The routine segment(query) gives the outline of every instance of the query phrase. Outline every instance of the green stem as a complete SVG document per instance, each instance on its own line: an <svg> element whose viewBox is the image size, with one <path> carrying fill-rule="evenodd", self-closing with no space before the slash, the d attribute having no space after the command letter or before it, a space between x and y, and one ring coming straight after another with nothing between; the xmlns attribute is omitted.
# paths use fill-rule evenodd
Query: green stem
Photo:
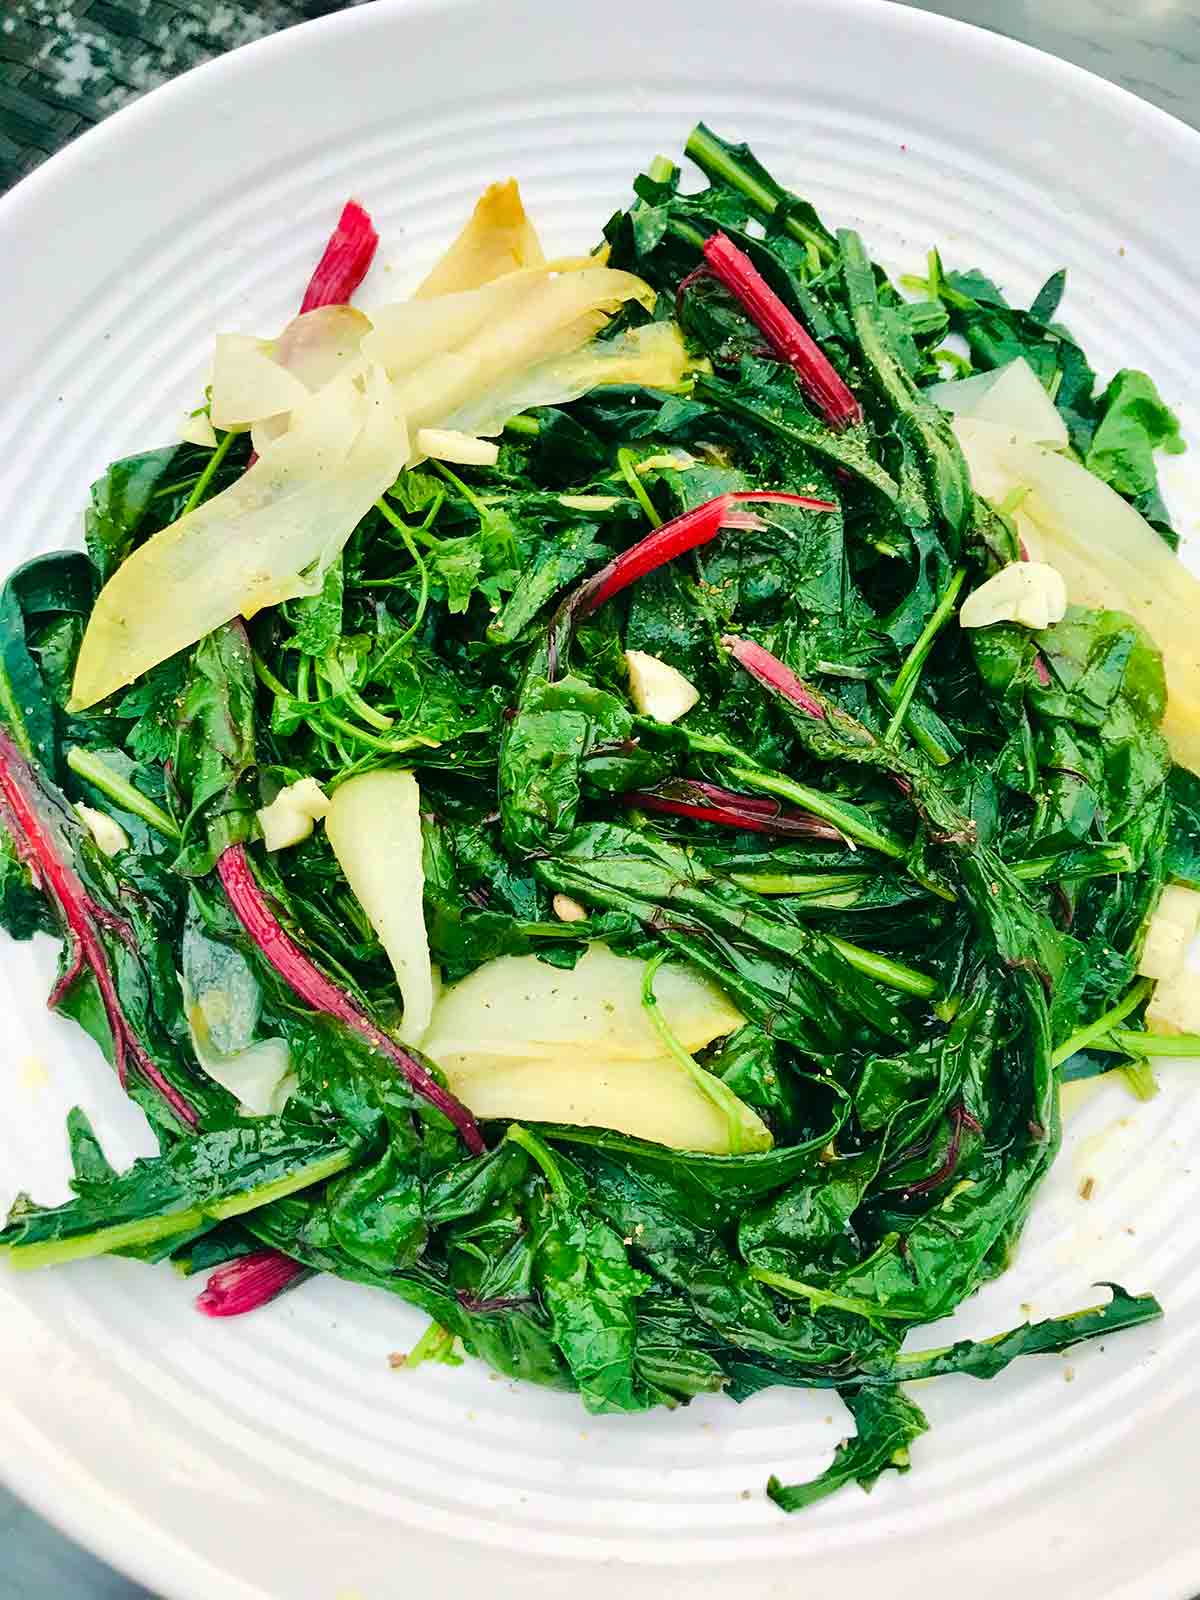
<svg viewBox="0 0 1200 1600"><path fill-rule="evenodd" d="M1200 1058L1200 1034L1157 1035L1142 1031L1113 1028L1108 1034L1094 1041L1090 1047L1095 1050L1128 1054L1141 1057L1180 1058Z"/></svg>
<svg viewBox="0 0 1200 1600"><path fill-rule="evenodd" d="M146 1244L193 1231L208 1222L217 1222L240 1216L322 1182L348 1168L358 1157L360 1150L340 1149L272 1182L199 1205L194 1205L162 1215L101 1227L89 1233L0 1249L11 1268L28 1269L52 1266Z"/></svg>
<svg viewBox="0 0 1200 1600"><path fill-rule="evenodd" d="M798 896L806 898L849 892L856 901L870 875L865 872L821 873L776 873L732 872L729 876L734 883L753 892L769 896L779 895Z"/></svg>
<svg viewBox="0 0 1200 1600"><path fill-rule="evenodd" d="M637 454L630 448L620 448L617 453L617 462L619 469L652 526L656 528L661 526L663 520L657 511L637 471Z"/></svg>
<svg viewBox="0 0 1200 1600"><path fill-rule="evenodd" d="M1118 1004L1090 1023L1076 1030L1052 1054L1052 1065L1058 1066L1075 1054L1108 1035L1112 1029L1125 1020L1153 991L1153 979L1141 978L1136 982Z"/></svg>
<svg viewBox="0 0 1200 1600"><path fill-rule="evenodd" d="M390 660L393 654L409 642L419 629L426 613L430 589L428 566L415 544L412 531L402 519L397 516L381 497L376 506L388 522L399 532L407 550L419 573L420 589L414 618L408 629L392 643L375 669L377 674L381 664ZM424 534L440 504L439 500L420 530Z"/></svg>
<svg viewBox="0 0 1200 1600"><path fill-rule="evenodd" d="M789 800L831 824L849 838L894 859L905 859L907 848L899 838L876 827L861 808L838 801L820 792L780 775L737 765L729 770L732 778L753 788Z"/></svg>
<svg viewBox="0 0 1200 1600"><path fill-rule="evenodd" d="M679 217L672 217L668 223L668 231L686 243L698 249L703 250L706 240L706 235Z"/></svg>
<svg viewBox="0 0 1200 1600"><path fill-rule="evenodd" d="M773 217L779 206L776 196L750 172L743 168L701 122L690 132L685 151L708 176L718 178L736 188L760 211L768 217ZM785 231L816 254L822 263L831 259L835 252L830 245L818 232L807 226L793 213L788 213L784 223Z"/></svg>
<svg viewBox="0 0 1200 1600"><path fill-rule="evenodd" d="M429 464L449 483L457 490L460 494L481 516L486 514L487 508L486 503L443 462L432 459Z"/></svg>
<svg viewBox="0 0 1200 1600"><path fill-rule="evenodd" d="M139 817L151 827L165 836L174 839L181 838L180 830L166 812L113 770L101 757L81 747L73 746L67 750L66 761L69 768L128 812Z"/></svg>
<svg viewBox="0 0 1200 1600"><path fill-rule="evenodd" d="M763 1141L749 1139L745 1120L745 1106L723 1081L700 1066L678 1038L663 1015L654 992L654 979L659 969L669 957L671 951L661 950L647 963L643 977L641 998L647 1017L667 1052L687 1073L693 1084L710 1102L725 1121L730 1154L743 1154L764 1149Z"/></svg>
<svg viewBox="0 0 1200 1600"><path fill-rule="evenodd" d="M212 452L191 493L180 514L181 518L189 514L202 500L215 474L231 447L236 436L233 431L228 431L223 437Z"/></svg>
<svg viewBox="0 0 1200 1600"><path fill-rule="evenodd" d="M923 669L939 633L953 614L956 602L966 577L965 568L959 568L954 572L938 604L904 662L887 696L895 708L882 742L889 745L895 742L904 724Z"/></svg>
<svg viewBox="0 0 1200 1600"><path fill-rule="evenodd" d="M402 739L386 740L372 734L323 707L320 712L321 721L356 742L381 753L404 753L416 748L426 748L435 749L440 747L440 741L419 735L412 735Z"/></svg>
<svg viewBox="0 0 1200 1600"><path fill-rule="evenodd" d="M913 1320L911 1313L891 1310L859 1297L840 1295L835 1292L823 1290L766 1269L751 1267L750 1274L751 1278L794 1298L804 1298L815 1308L826 1307L846 1311L871 1319Z"/></svg>
<svg viewBox="0 0 1200 1600"><path fill-rule="evenodd" d="M566 1180L551 1150L540 1138L518 1123L511 1123L505 1136L508 1141L516 1144L528 1154L542 1171L552 1192L561 1198L567 1191Z"/></svg>
<svg viewBox="0 0 1200 1600"><path fill-rule="evenodd" d="M395 719L371 706L358 692L350 681L334 647L324 659L324 670L334 694L333 698L340 700L364 722L378 732L386 732L394 726Z"/></svg>
<svg viewBox="0 0 1200 1600"><path fill-rule="evenodd" d="M830 943L851 966L889 988L923 998L931 998L937 993L939 985L930 975L834 936L827 936Z"/></svg>
<svg viewBox="0 0 1200 1600"><path fill-rule="evenodd" d="M1122 843L1100 845L1083 851L1071 851L1060 855L1029 858L1012 864L1010 868L1013 875L1022 881L1033 882L1050 877L1064 882L1117 874L1133 869L1134 862L1129 846Z"/></svg>

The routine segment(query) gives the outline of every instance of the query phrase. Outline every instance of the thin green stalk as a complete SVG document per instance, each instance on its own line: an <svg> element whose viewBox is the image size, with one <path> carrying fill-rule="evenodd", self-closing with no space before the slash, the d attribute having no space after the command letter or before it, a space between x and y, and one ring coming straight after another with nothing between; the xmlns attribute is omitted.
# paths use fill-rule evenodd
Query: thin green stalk
<svg viewBox="0 0 1200 1600"><path fill-rule="evenodd" d="M386 732L394 726L395 719L372 706L361 696L350 681L334 647L324 659L325 674L334 692L334 698L339 699L365 723L379 732Z"/></svg>
<svg viewBox="0 0 1200 1600"><path fill-rule="evenodd" d="M1076 1030L1052 1054L1052 1065L1058 1066L1078 1052L1091 1046L1098 1040L1105 1037L1131 1014L1153 991L1153 979L1139 978L1118 1004L1093 1021Z"/></svg>
<svg viewBox="0 0 1200 1600"><path fill-rule="evenodd" d="M332 712L322 708L320 715L321 721L356 742L381 753L404 753L416 748L440 748L440 741L419 735L412 735L402 739L386 740L372 734Z"/></svg>
<svg viewBox="0 0 1200 1600"><path fill-rule="evenodd" d="M842 1310L871 1319L913 1320L912 1314L882 1307L875 1302L820 1289L767 1269L751 1267L750 1274L752 1278L791 1297L805 1299L815 1308L828 1308Z"/></svg>
<svg viewBox="0 0 1200 1600"><path fill-rule="evenodd" d="M707 238L702 232L678 217L672 217L668 223L668 231L686 243L702 251Z"/></svg>
<svg viewBox="0 0 1200 1600"><path fill-rule="evenodd" d="M938 983L932 976L837 937L827 936L830 943L852 967L889 988L922 998L931 999L938 991Z"/></svg>
<svg viewBox="0 0 1200 1600"><path fill-rule="evenodd" d="M729 875L733 882L753 892L769 896L778 895L814 896L848 890L860 891L870 875L865 872L817 873L779 873L734 872Z"/></svg>
<svg viewBox="0 0 1200 1600"><path fill-rule="evenodd" d="M672 952L662 949L647 963L643 977L641 995L642 1005L650 1022L668 1054L685 1070L695 1086L710 1102L725 1121L730 1154L742 1154L764 1148L762 1141L749 1138L745 1120L745 1106L723 1081L700 1066L678 1038L663 1015L654 992L654 977Z"/></svg>
<svg viewBox="0 0 1200 1600"><path fill-rule="evenodd" d="M428 603L430 588L428 566L415 545L412 531L402 519L397 516L381 497L376 507L400 534L405 546L419 573L420 589L414 618L408 629L390 645L376 668L377 673L382 664L391 660L395 652L407 644L415 635L423 622ZM419 531L425 531L441 502L438 500Z"/></svg>
<svg viewBox="0 0 1200 1600"><path fill-rule="evenodd" d="M117 773L99 756L81 747L73 746L67 750L66 759L69 768L128 812L139 817L151 827L165 836L174 839L181 838L180 831L169 815L160 807Z"/></svg>
<svg viewBox="0 0 1200 1600"><path fill-rule="evenodd" d="M691 131L686 144L686 153L711 177L717 177L735 187L760 211L768 217L773 217L780 205L774 194L751 173L742 167L713 137L709 130L701 122ZM801 221L793 212L789 212L784 222L785 231L817 255L819 265L831 259L836 252L821 235Z"/></svg>
<svg viewBox="0 0 1200 1600"><path fill-rule="evenodd" d="M1010 868L1013 875L1022 881L1035 882L1048 877L1064 882L1117 874L1133 869L1134 863L1130 847L1122 842L1097 846L1086 851L1030 858L1012 864Z"/></svg>
<svg viewBox="0 0 1200 1600"><path fill-rule="evenodd" d="M1094 1050L1119 1053L1150 1058L1200 1058L1200 1034L1158 1035L1139 1030L1113 1028L1108 1034L1095 1040L1089 1047Z"/></svg>
<svg viewBox="0 0 1200 1600"><path fill-rule="evenodd" d="M938 635L953 614L956 602L966 577L965 568L959 568L954 572L936 608L909 653L888 693L888 697L895 708L883 739L885 745L894 744L904 724L923 669Z"/></svg>
<svg viewBox="0 0 1200 1600"><path fill-rule="evenodd" d="M974 371L973 362L948 346L942 346L933 352L934 359L943 363L949 367L954 378L963 378L972 375Z"/></svg>
<svg viewBox="0 0 1200 1600"><path fill-rule="evenodd" d="M791 801L838 828L846 837L894 859L903 859L907 854L907 847L899 838L876 827L861 808L842 802L781 775L739 766L729 769L732 778L753 788Z"/></svg>
<svg viewBox="0 0 1200 1600"><path fill-rule="evenodd" d="M510 1123L505 1136L506 1140L516 1144L526 1152L541 1169L551 1190L555 1195L562 1196L567 1190L567 1184L553 1152L540 1138L518 1123Z"/></svg>
<svg viewBox="0 0 1200 1600"><path fill-rule="evenodd" d="M443 462L436 460L431 460L429 464L449 483L457 490L460 494L481 516L486 514L487 507L485 502Z"/></svg>
<svg viewBox="0 0 1200 1600"><path fill-rule="evenodd" d="M181 517L186 516L201 502L216 472L231 447L236 436L233 431L228 431L223 437L212 452L191 493L181 512Z"/></svg>
<svg viewBox="0 0 1200 1600"><path fill-rule="evenodd" d="M657 511L637 471L637 455L631 448L620 448L617 453L617 464L622 474L653 528L661 527L663 519Z"/></svg>

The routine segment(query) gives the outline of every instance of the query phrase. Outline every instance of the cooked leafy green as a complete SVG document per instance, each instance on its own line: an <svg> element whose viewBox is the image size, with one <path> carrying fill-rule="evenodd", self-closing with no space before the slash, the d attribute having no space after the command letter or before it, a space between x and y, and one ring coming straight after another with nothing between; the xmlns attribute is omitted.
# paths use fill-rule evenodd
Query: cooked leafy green
<svg viewBox="0 0 1200 1600"><path fill-rule="evenodd" d="M615 384L510 419L494 466L406 469L354 529L315 593L227 624L81 716L66 711L77 652L99 589L138 546L246 469L248 440L169 447L115 462L92 490L83 552L39 556L0 590L0 923L17 939L52 931L64 940L55 1004L90 1032L152 1121L161 1153L116 1173L81 1111L68 1120L73 1199L47 1208L20 1197L0 1237L13 1266L108 1252L242 1272L247 1306L316 1270L389 1291L433 1319L405 1365L467 1353L509 1376L577 1393L590 1412L634 1412L723 1390L738 1401L776 1384L838 1390L856 1429L812 1483L767 1488L784 1511L907 1467L926 1418L899 1385L954 1372L989 1380L1012 1362L1153 1320L1158 1301L1113 1287L1109 1304L930 1350L915 1336L1005 1269L1060 1141L1059 1081L1132 1065L1150 983L1135 980L1146 924L1168 880L1200 888L1200 779L1174 765L1161 731L1167 684L1156 642L1122 612L1072 609L1050 629L957 627L960 601L1021 550L1009 512L977 497L949 420L927 393L948 360L986 372L1023 356L1055 401L1078 457L1170 538L1155 453L1182 448L1176 418L1145 373L1123 369L1104 388L1058 315L1063 273L1020 310L981 271L946 271L936 253L907 301L850 230L834 231L740 146L699 125L687 146L707 183L688 193L675 164L658 158L604 230L612 266L639 273L658 294L625 304L601 338L676 317L693 366L682 392ZM649 964L685 963L718 986L729 1032L690 1051L660 1027L655 1047L724 1106L762 1119L752 1153L703 1154L600 1127L472 1114L447 1059L428 1061L408 1032L393 967L322 830L269 853L256 813L302 779L325 792L379 766L412 769L420 786L424 919L432 961L450 985L499 957L534 957L565 974L596 941ZM832 424L752 313L704 265L717 233L849 402ZM627 650L656 656L694 684L699 701L670 725L631 704ZM238 1070L269 1069L267 1114L252 1114ZM509 1038L477 1042L472 1071Z"/></svg>

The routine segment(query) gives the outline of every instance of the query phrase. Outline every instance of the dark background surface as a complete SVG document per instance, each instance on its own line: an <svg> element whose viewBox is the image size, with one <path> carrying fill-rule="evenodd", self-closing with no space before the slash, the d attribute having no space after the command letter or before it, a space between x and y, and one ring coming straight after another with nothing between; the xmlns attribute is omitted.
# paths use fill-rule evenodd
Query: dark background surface
<svg viewBox="0 0 1200 1600"><path fill-rule="evenodd" d="M0 0L0 190L5 190L73 138L141 94L202 61L281 29L365 0L260 1L254 5L201 0ZM1200 125L1200 0L892 0L990 28L1082 65L1190 122ZM69 1542L0 1487L0 1600L155 1600L149 1592L115 1574ZM505 0L493 0L498 20Z"/></svg>

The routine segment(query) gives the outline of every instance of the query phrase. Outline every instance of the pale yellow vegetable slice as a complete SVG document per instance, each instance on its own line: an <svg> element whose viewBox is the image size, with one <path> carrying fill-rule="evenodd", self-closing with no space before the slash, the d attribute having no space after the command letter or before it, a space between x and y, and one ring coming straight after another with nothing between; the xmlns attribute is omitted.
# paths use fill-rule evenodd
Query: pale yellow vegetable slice
<svg viewBox="0 0 1200 1600"><path fill-rule="evenodd" d="M602 385L633 384L673 391L683 387L691 363L676 323L660 322L646 325L611 340L592 340L575 350L548 357L493 383L447 416L447 425L473 434L497 435L510 417L536 406L565 404Z"/></svg>
<svg viewBox="0 0 1200 1600"><path fill-rule="evenodd" d="M752 1109L741 1102L737 1128L731 1127L729 1116L704 1094L683 1066L667 1056L610 1058L599 1055L563 1057L501 1057L488 1062L465 1057L444 1058L439 1061L452 1091L479 1117L550 1122L611 1129L676 1149L718 1154L770 1148L772 1135Z"/></svg>
<svg viewBox="0 0 1200 1600"><path fill-rule="evenodd" d="M443 1056L557 1058L572 1054L585 1063L592 1059L652 1059L663 1055L663 1045L641 1002L646 962L614 954L606 945L594 943L571 971L551 967L532 956L497 957L442 993L422 1049L439 1062ZM695 1051L739 1027L744 1019L719 989L694 968L674 963L660 969L655 978L655 993L662 1017L687 1051Z"/></svg>
<svg viewBox="0 0 1200 1600"><path fill-rule="evenodd" d="M926 396L951 414L980 420L1004 427L1052 448L1063 449L1068 443L1068 433L1063 419L1025 358L1018 358L993 371L930 386L925 392Z"/></svg>
<svg viewBox="0 0 1200 1600"><path fill-rule="evenodd" d="M207 448L215 448L218 442L216 434L209 416L202 411L186 416L179 430L179 437L182 442L191 443Z"/></svg>
<svg viewBox="0 0 1200 1600"><path fill-rule="evenodd" d="M1160 980L1172 980L1184 969L1190 947L1200 926L1200 894L1182 885L1173 884L1165 886L1148 925L1137 970L1140 975Z"/></svg>
<svg viewBox="0 0 1200 1600"><path fill-rule="evenodd" d="M424 882L419 788L410 771L378 770L349 779L334 792L325 820L327 836L348 882L389 957L403 1000L402 1039L409 1044L419 1044L428 1029L433 1008L432 968L423 910Z"/></svg>
<svg viewBox="0 0 1200 1600"><path fill-rule="evenodd" d="M291 411L307 399L309 391L300 379L272 358L272 342L238 334L224 334L217 337L213 366L211 407L210 412L214 426L223 429L247 427L260 419Z"/></svg>
<svg viewBox="0 0 1200 1600"><path fill-rule="evenodd" d="M532 289L513 304L510 314L485 325L458 350L444 352L397 379L396 395L412 429L443 427L474 435L498 433L511 414L531 403L551 403L551 399L525 398L531 389L565 396L565 386L556 378L549 388L536 377L545 362L566 354L591 336L624 300L653 303L653 290L636 276L602 267L589 267L536 281ZM607 380L596 378L596 361L586 363L588 375L571 395L581 394L598 381L630 381L629 351L618 353L605 370L619 375Z"/></svg>
<svg viewBox="0 0 1200 1600"><path fill-rule="evenodd" d="M993 424L959 417L953 424L978 493L999 504L1015 490L1027 490L1014 516L1019 531L1033 557L1051 563L1065 579L1070 602L1084 607L1122 611L1140 623L1163 654L1169 699L1162 727L1176 762L1200 774L1200 583L1141 516L1111 488L1068 457L1046 449Z"/></svg>
<svg viewBox="0 0 1200 1600"><path fill-rule="evenodd" d="M409 454L405 422L382 369L371 369L362 388L346 375L322 389L293 414L292 426L235 484L147 541L120 567L101 592L81 644L70 709L84 710L239 614L249 617L267 605L320 590L323 573L372 504L395 479Z"/></svg>
<svg viewBox="0 0 1200 1600"><path fill-rule="evenodd" d="M446 351L460 349L489 323L509 316L518 304L530 295L538 284L549 280L546 274L535 271L522 271L509 274L482 288L444 295L434 300L413 300L384 305L373 310L371 331L363 337L363 355L385 366L392 377L408 373Z"/></svg>
<svg viewBox="0 0 1200 1600"><path fill-rule="evenodd" d="M1200 967L1186 967L1171 978L1157 983L1145 1013L1145 1024L1148 1032L1161 1036L1200 1033Z"/></svg>
<svg viewBox="0 0 1200 1600"><path fill-rule="evenodd" d="M518 268L542 266L545 258L536 231L526 215L516 179L491 184L481 195L467 224L415 292L415 298L423 300L478 287Z"/></svg>

